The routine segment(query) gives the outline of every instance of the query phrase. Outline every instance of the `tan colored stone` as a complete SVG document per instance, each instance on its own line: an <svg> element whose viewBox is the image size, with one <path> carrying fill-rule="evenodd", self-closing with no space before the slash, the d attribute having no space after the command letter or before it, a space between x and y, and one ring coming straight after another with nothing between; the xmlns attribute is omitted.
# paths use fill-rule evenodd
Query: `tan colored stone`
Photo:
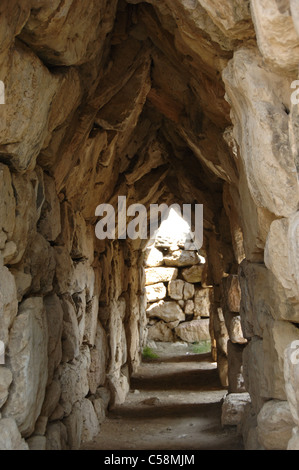
<svg viewBox="0 0 299 470"><path fill-rule="evenodd" d="M10 367L13 375L13 385L9 396L2 411L4 417L12 417L16 420L19 429L23 436L28 436L33 432L36 420L40 414L45 395L46 386L48 377L48 327L42 298L38 297L33 297L25 300L20 306L19 313L14 322L10 333L9 348L8 350Z"/></svg>
<svg viewBox="0 0 299 470"><path fill-rule="evenodd" d="M191 266L198 264L200 262L200 258L198 256L196 252L184 250L177 250L179 251L175 251L170 254L166 256L164 256L164 261L166 266L182 267Z"/></svg>
<svg viewBox="0 0 299 470"><path fill-rule="evenodd" d="M146 297L148 302L155 302L159 300L161 300L165 298L167 293L165 285L162 283L156 283L158 284L153 284L145 287ZM175 282L173 281L172 281L170 282Z"/></svg>
<svg viewBox="0 0 299 470"><path fill-rule="evenodd" d="M0 419L0 450L29 450L28 446L25 441L22 437L19 431L16 423L13 418L7 418L3 419Z"/></svg>
<svg viewBox="0 0 299 470"><path fill-rule="evenodd" d="M190 268L186 268L182 270L182 275L185 281L191 283L197 283L202 281L202 276L204 268L204 265L195 265Z"/></svg>
<svg viewBox="0 0 299 470"><path fill-rule="evenodd" d="M194 302L194 314L197 318L199 316L204 317L208 317L210 316L211 304L211 297L212 293L211 289L207 288L203 289L197 288L195 289Z"/></svg>
<svg viewBox="0 0 299 470"><path fill-rule="evenodd" d="M172 299L177 300L181 300L183 299L185 283L183 280L177 279L179 280L170 281L168 284L168 294Z"/></svg>
<svg viewBox="0 0 299 470"><path fill-rule="evenodd" d="M246 405L250 402L250 395L247 393L231 393L226 395L222 407L222 413L221 420L222 426L237 426L242 420Z"/></svg>
<svg viewBox="0 0 299 470"><path fill-rule="evenodd" d="M165 301L161 301L153 304L146 310L148 318L154 318L156 317L166 322L170 322L178 320L183 321L185 320L185 316L182 310L178 304L174 301Z"/></svg>
<svg viewBox="0 0 299 470"><path fill-rule="evenodd" d="M162 321L160 321L149 327L148 332L148 340L154 341L167 342L173 342L174 338L174 336L173 332L169 326L168 327L169 324Z"/></svg>
<svg viewBox="0 0 299 470"><path fill-rule="evenodd" d="M191 343L208 340L210 339L209 326L209 320L202 319L198 320L193 320L189 322L184 322L175 328L176 335L184 341Z"/></svg>
<svg viewBox="0 0 299 470"><path fill-rule="evenodd" d="M162 282L168 282L177 278L178 273L178 269L176 268L170 268L159 267L155 268L146 268L145 271L145 286Z"/></svg>
<svg viewBox="0 0 299 470"><path fill-rule="evenodd" d="M288 403L285 401L271 400L266 402L257 417L258 429L258 436L260 443L268 450L286 450L288 446L288 443L291 438L294 424Z"/></svg>

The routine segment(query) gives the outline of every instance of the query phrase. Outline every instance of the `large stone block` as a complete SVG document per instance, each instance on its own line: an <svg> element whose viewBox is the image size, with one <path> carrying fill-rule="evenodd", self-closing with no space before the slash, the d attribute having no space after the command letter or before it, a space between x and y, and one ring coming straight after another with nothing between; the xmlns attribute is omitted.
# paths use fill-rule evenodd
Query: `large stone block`
<svg viewBox="0 0 299 470"><path fill-rule="evenodd" d="M238 426L242 421L245 410L246 405L250 402L250 394L246 393L233 393L227 394L224 400L222 407L222 413L221 420L222 426Z"/></svg>
<svg viewBox="0 0 299 470"><path fill-rule="evenodd" d="M46 316L42 298L38 297L29 298L22 302L19 309L19 313L14 322L10 332L10 337L8 351L8 357L9 365L13 375L13 383L11 387L10 393L2 411L3 416L14 418L22 435L28 436L33 432L36 420L40 414L45 395L46 386L48 377L48 328Z"/></svg>
<svg viewBox="0 0 299 470"><path fill-rule="evenodd" d="M164 261L166 266L182 267L191 266L198 264L200 261L200 259L197 253L197 252L190 251L184 250L177 250L179 251L175 251L170 254L166 256L164 256Z"/></svg>
<svg viewBox="0 0 299 470"><path fill-rule="evenodd" d="M183 280L177 279L179 280L170 281L168 284L168 294L172 299L177 300L182 300L184 295L184 289L185 283Z"/></svg>
<svg viewBox="0 0 299 470"><path fill-rule="evenodd" d="M171 268L158 267L154 268L146 268L145 271L145 284L146 286L162 282L168 282L177 278L178 273L178 269L176 268Z"/></svg>
<svg viewBox="0 0 299 470"><path fill-rule="evenodd" d="M205 288L201 289L196 287L195 291L194 300L194 316L208 317L210 316L211 306L212 294L212 290L209 288Z"/></svg>
<svg viewBox="0 0 299 470"><path fill-rule="evenodd" d="M191 267L183 269L182 271L182 275L185 281L191 283L198 283L202 281L203 273L205 266L206 265L195 265Z"/></svg>
<svg viewBox="0 0 299 470"><path fill-rule="evenodd" d="M164 299L166 297L167 293L165 285L162 283L156 283L158 284L153 284L145 287L146 297L148 302L156 302L156 301ZM172 281L170 282L174 282L176 281Z"/></svg>
<svg viewBox="0 0 299 470"><path fill-rule="evenodd" d="M291 412L287 401L271 400L264 404L257 417L258 431L258 438L261 444L268 450L286 450L288 446L288 443L291 438L294 425Z"/></svg>
<svg viewBox="0 0 299 470"><path fill-rule="evenodd" d="M29 450L29 448L25 441L22 437L15 421L13 418L5 418L0 420L0 450Z"/></svg>
<svg viewBox="0 0 299 470"><path fill-rule="evenodd" d="M209 326L209 319L199 319L197 320L193 320L189 322L184 322L177 326L175 330L176 335L184 341L191 343L208 340L210 339Z"/></svg>
<svg viewBox="0 0 299 470"><path fill-rule="evenodd" d="M185 316L180 306L174 301L165 301L161 301L153 304L147 309L146 313L149 318L158 318L166 322L170 322L178 320L183 321L185 320Z"/></svg>

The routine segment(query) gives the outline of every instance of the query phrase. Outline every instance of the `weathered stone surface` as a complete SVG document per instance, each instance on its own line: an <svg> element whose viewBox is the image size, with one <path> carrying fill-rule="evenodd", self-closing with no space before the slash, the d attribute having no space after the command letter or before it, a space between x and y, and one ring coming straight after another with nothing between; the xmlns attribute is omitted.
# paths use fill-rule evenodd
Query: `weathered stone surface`
<svg viewBox="0 0 299 470"><path fill-rule="evenodd" d="M166 322L170 322L178 320L183 321L185 320L185 316L182 310L178 304L174 301L162 301L153 304L146 310L148 318L158 318Z"/></svg>
<svg viewBox="0 0 299 470"><path fill-rule="evenodd" d="M48 387L47 386L45 397L42 408L41 413L42 416L50 417L56 408L58 404L61 394L61 386L59 382L55 380L54 379Z"/></svg>
<svg viewBox="0 0 299 470"><path fill-rule="evenodd" d="M78 322L74 303L71 299L64 296L62 299L61 304L63 311L63 319L62 342L62 359L64 362L68 362L75 358L79 356L80 340L80 335Z"/></svg>
<svg viewBox="0 0 299 470"><path fill-rule="evenodd" d="M292 435L292 431L294 424L288 403L287 401L271 400L266 402L257 417L258 429L258 438L262 445L268 450L286 450Z"/></svg>
<svg viewBox="0 0 299 470"><path fill-rule="evenodd" d="M62 358L62 345L61 341L63 328L63 310L59 299L57 295L54 294L44 297L44 305L46 313L47 322L48 326L48 369L48 385L51 381L55 370L58 366Z"/></svg>
<svg viewBox="0 0 299 470"><path fill-rule="evenodd" d="M145 258L145 266L150 267L158 267L163 265L164 264L163 257L163 253L154 246L152 246L146 250L144 260Z"/></svg>
<svg viewBox="0 0 299 470"><path fill-rule="evenodd" d="M46 437L46 450L66 450L70 448L66 443L70 440L69 434L65 425L61 422L56 422L54 423L50 423L47 428Z"/></svg>
<svg viewBox="0 0 299 470"><path fill-rule="evenodd" d="M288 443L287 450L299 450L299 429L298 427L294 427L292 431L292 436Z"/></svg>
<svg viewBox="0 0 299 470"><path fill-rule="evenodd" d="M55 184L55 180L44 173L43 178L44 178L45 196L45 201L42 207L41 214L38 224L38 229L39 231L47 241L54 241L59 235L61 231L60 206L56 191Z"/></svg>
<svg viewBox="0 0 299 470"><path fill-rule="evenodd" d="M184 300L188 300L193 298L195 292L195 288L193 284L186 282L184 284Z"/></svg>
<svg viewBox="0 0 299 470"><path fill-rule="evenodd" d="M13 276L10 272L7 267L3 266L3 261L1 256L0 259L0 283L1 287L0 296L0 338L6 345L8 341L8 333L15 318L17 314L18 306L17 295L17 291L15 281Z"/></svg>
<svg viewBox="0 0 299 470"><path fill-rule="evenodd" d="M299 214L298 212L289 219L282 219L274 221L271 225L265 249L265 264L273 273L277 280L281 283L285 290L287 297L298 297L299 293L298 285L299 287L297 267L299 256L298 234L299 232Z"/></svg>
<svg viewBox="0 0 299 470"><path fill-rule="evenodd" d="M246 391L244 382L243 369L243 354L244 346L237 344L235 344L228 340L227 350L228 354L228 377L229 393L242 393Z"/></svg>
<svg viewBox="0 0 299 470"><path fill-rule="evenodd" d="M7 368L3 366L0 366L0 408L3 406L7 399L10 385L12 381L12 375L11 371Z"/></svg>
<svg viewBox="0 0 299 470"><path fill-rule="evenodd" d="M241 421L244 413L245 407L250 401L250 395L247 393L231 393L226 395L222 407L222 413L221 420L222 426L237 426Z"/></svg>
<svg viewBox="0 0 299 470"><path fill-rule="evenodd" d="M177 279L179 280L170 281L168 284L168 294L172 299L177 300L181 300L183 299L185 283L183 280Z"/></svg>
<svg viewBox="0 0 299 470"><path fill-rule="evenodd" d="M79 356L70 363L66 363L59 366L59 372L61 388L61 395L60 404L63 406L66 416L70 414L72 410L72 406L78 401L82 400L87 395L89 390L88 375L90 364L90 352L88 347L84 346L81 350Z"/></svg>
<svg viewBox="0 0 299 470"><path fill-rule="evenodd" d="M167 293L165 285L162 283L156 283L158 284L154 284L147 286L145 288L147 300L149 302L155 302L159 300L161 300L165 298ZM176 281L172 281L170 282L174 282Z"/></svg>
<svg viewBox="0 0 299 470"><path fill-rule="evenodd" d="M33 436L26 440L29 447L29 450L33 451L36 450L41 451L46 450L46 448L47 440L45 436Z"/></svg>
<svg viewBox="0 0 299 470"><path fill-rule="evenodd" d="M226 323L227 330L229 337L229 338L232 343L236 343L243 344L247 343L247 339L244 338L241 321L241 317L239 315L226 311L224 311L225 325Z"/></svg>
<svg viewBox="0 0 299 470"><path fill-rule="evenodd" d="M299 374L298 349L299 342L295 341L289 343L285 349L284 354L284 372L285 388L286 394L293 420L298 428L299 422L299 396L298 392Z"/></svg>
<svg viewBox="0 0 299 470"><path fill-rule="evenodd" d="M148 328L148 340L164 342L172 342L174 339L174 335L172 329L168 326L169 324L162 321L156 323Z"/></svg>
<svg viewBox="0 0 299 470"><path fill-rule="evenodd" d="M44 308L42 298L38 297L26 299L20 306L18 316L15 320L10 333L9 350L8 348L9 359L9 363L13 376L13 384L11 388L11 392L3 410L3 416L10 417L14 417L20 430L24 436L30 435L34 429L35 422L40 413L45 394L46 385L48 377L48 353L47 349L48 339L48 327Z"/></svg>
<svg viewBox="0 0 299 470"><path fill-rule="evenodd" d="M223 75L228 98L232 106L232 118L234 125L234 135L239 146L241 156L245 169L250 192L256 205L265 208L277 216L287 217L297 210L299 197L299 187L294 159L291 152L288 131L288 116L281 105L282 102L289 103L290 96L289 83L280 76L268 71L262 64L262 59L255 49L242 48L235 52L233 60L229 64ZM263 156L262 165L260 157L261 152ZM275 167L274 172L268 170Z"/></svg>
<svg viewBox="0 0 299 470"><path fill-rule="evenodd" d="M212 320L214 335L216 342L217 348L223 355L227 356L227 345L229 338L227 330L225 323L223 312L221 308L217 308L216 310L213 310L212 316Z"/></svg>
<svg viewBox="0 0 299 470"><path fill-rule="evenodd" d="M198 256L196 252L195 252L184 250L173 251L170 255L164 257L164 261L166 266L183 267L188 266L192 266L197 264L200 262L200 258Z"/></svg>
<svg viewBox="0 0 299 470"><path fill-rule="evenodd" d="M209 325L209 319L201 319L199 320L193 320L189 322L184 322L175 328L176 335L184 341L192 343L204 340L210 340Z"/></svg>
<svg viewBox="0 0 299 470"><path fill-rule="evenodd" d="M251 0L251 6L252 16L257 36L257 40L259 48L265 59L269 63L275 68L280 68L289 71L297 70L297 66L299 61L299 43L290 12L289 2L282 3L276 2L274 3L269 0Z"/></svg>
<svg viewBox="0 0 299 470"><path fill-rule="evenodd" d="M241 291L239 281L238 275L230 275L222 280L223 292L224 301L229 311L234 312L239 312L240 310Z"/></svg>
<svg viewBox="0 0 299 470"><path fill-rule="evenodd" d="M29 450L29 448L25 441L22 437L16 423L14 419L10 418L0 419L0 450Z"/></svg>
<svg viewBox="0 0 299 470"><path fill-rule="evenodd" d="M195 289L194 302L194 316L208 317L210 316L211 304L212 291L208 288L204 289L197 288Z"/></svg>
<svg viewBox="0 0 299 470"><path fill-rule="evenodd" d="M168 282L177 278L178 272L177 268L170 268L159 267L155 268L146 268L145 271L145 284L146 286L157 283L164 282Z"/></svg>
<svg viewBox="0 0 299 470"><path fill-rule="evenodd" d="M187 300L184 306L184 311L186 315L194 314L194 304L193 300Z"/></svg>
<svg viewBox="0 0 299 470"><path fill-rule="evenodd" d="M89 388L91 393L95 394L98 387L105 384L106 378L106 372L108 353L108 347L106 333L100 322L98 322L95 342L95 346L91 350L90 354L91 358L91 363L89 373L88 375L89 379Z"/></svg>
<svg viewBox="0 0 299 470"><path fill-rule="evenodd" d="M182 274L184 280L190 283L197 283L202 281L202 276L204 268L204 265L195 265L190 268L183 269Z"/></svg>
<svg viewBox="0 0 299 470"><path fill-rule="evenodd" d="M81 440L82 444L92 441L99 433L100 429L98 418L92 403L89 399L83 399L80 403L81 410L82 414L82 418L83 422Z"/></svg>

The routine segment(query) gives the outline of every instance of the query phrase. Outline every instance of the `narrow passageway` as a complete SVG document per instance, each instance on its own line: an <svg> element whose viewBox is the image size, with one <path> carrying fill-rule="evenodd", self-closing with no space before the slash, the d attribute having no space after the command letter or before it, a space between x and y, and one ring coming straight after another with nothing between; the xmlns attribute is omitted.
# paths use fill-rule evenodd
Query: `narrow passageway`
<svg viewBox="0 0 299 470"><path fill-rule="evenodd" d="M124 404L120 405L109 411L107 418L102 425L100 435L91 443L85 445L82 450L243 450L242 439L237 434L236 428L222 428L221 423L221 412L222 398L228 393L221 385L219 380L216 366L209 353L201 354L195 354L185 345L180 345L161 343L157 351L158 359L146 359L140 366L138 371L132 378L130 392Z"/></svg>

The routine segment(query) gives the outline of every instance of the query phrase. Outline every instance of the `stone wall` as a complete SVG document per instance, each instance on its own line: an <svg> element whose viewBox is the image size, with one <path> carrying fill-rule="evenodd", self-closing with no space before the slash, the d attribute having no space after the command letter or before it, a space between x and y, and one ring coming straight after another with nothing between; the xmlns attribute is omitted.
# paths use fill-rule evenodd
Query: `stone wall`
<svg viewBox="0 0 299 470"><path fill-rule="evenodd" d="M147 336L148 340L167 342L183 341L189 343L193 343L210 340L210 312L213 299L213 287L204 287L207 270L207 264L205 258L199 254L196 249L186 249L185 240L178 241L171 237L163 238L158 236L153 244L145 251L145 287L147 302L148 331Z"/></svg>

